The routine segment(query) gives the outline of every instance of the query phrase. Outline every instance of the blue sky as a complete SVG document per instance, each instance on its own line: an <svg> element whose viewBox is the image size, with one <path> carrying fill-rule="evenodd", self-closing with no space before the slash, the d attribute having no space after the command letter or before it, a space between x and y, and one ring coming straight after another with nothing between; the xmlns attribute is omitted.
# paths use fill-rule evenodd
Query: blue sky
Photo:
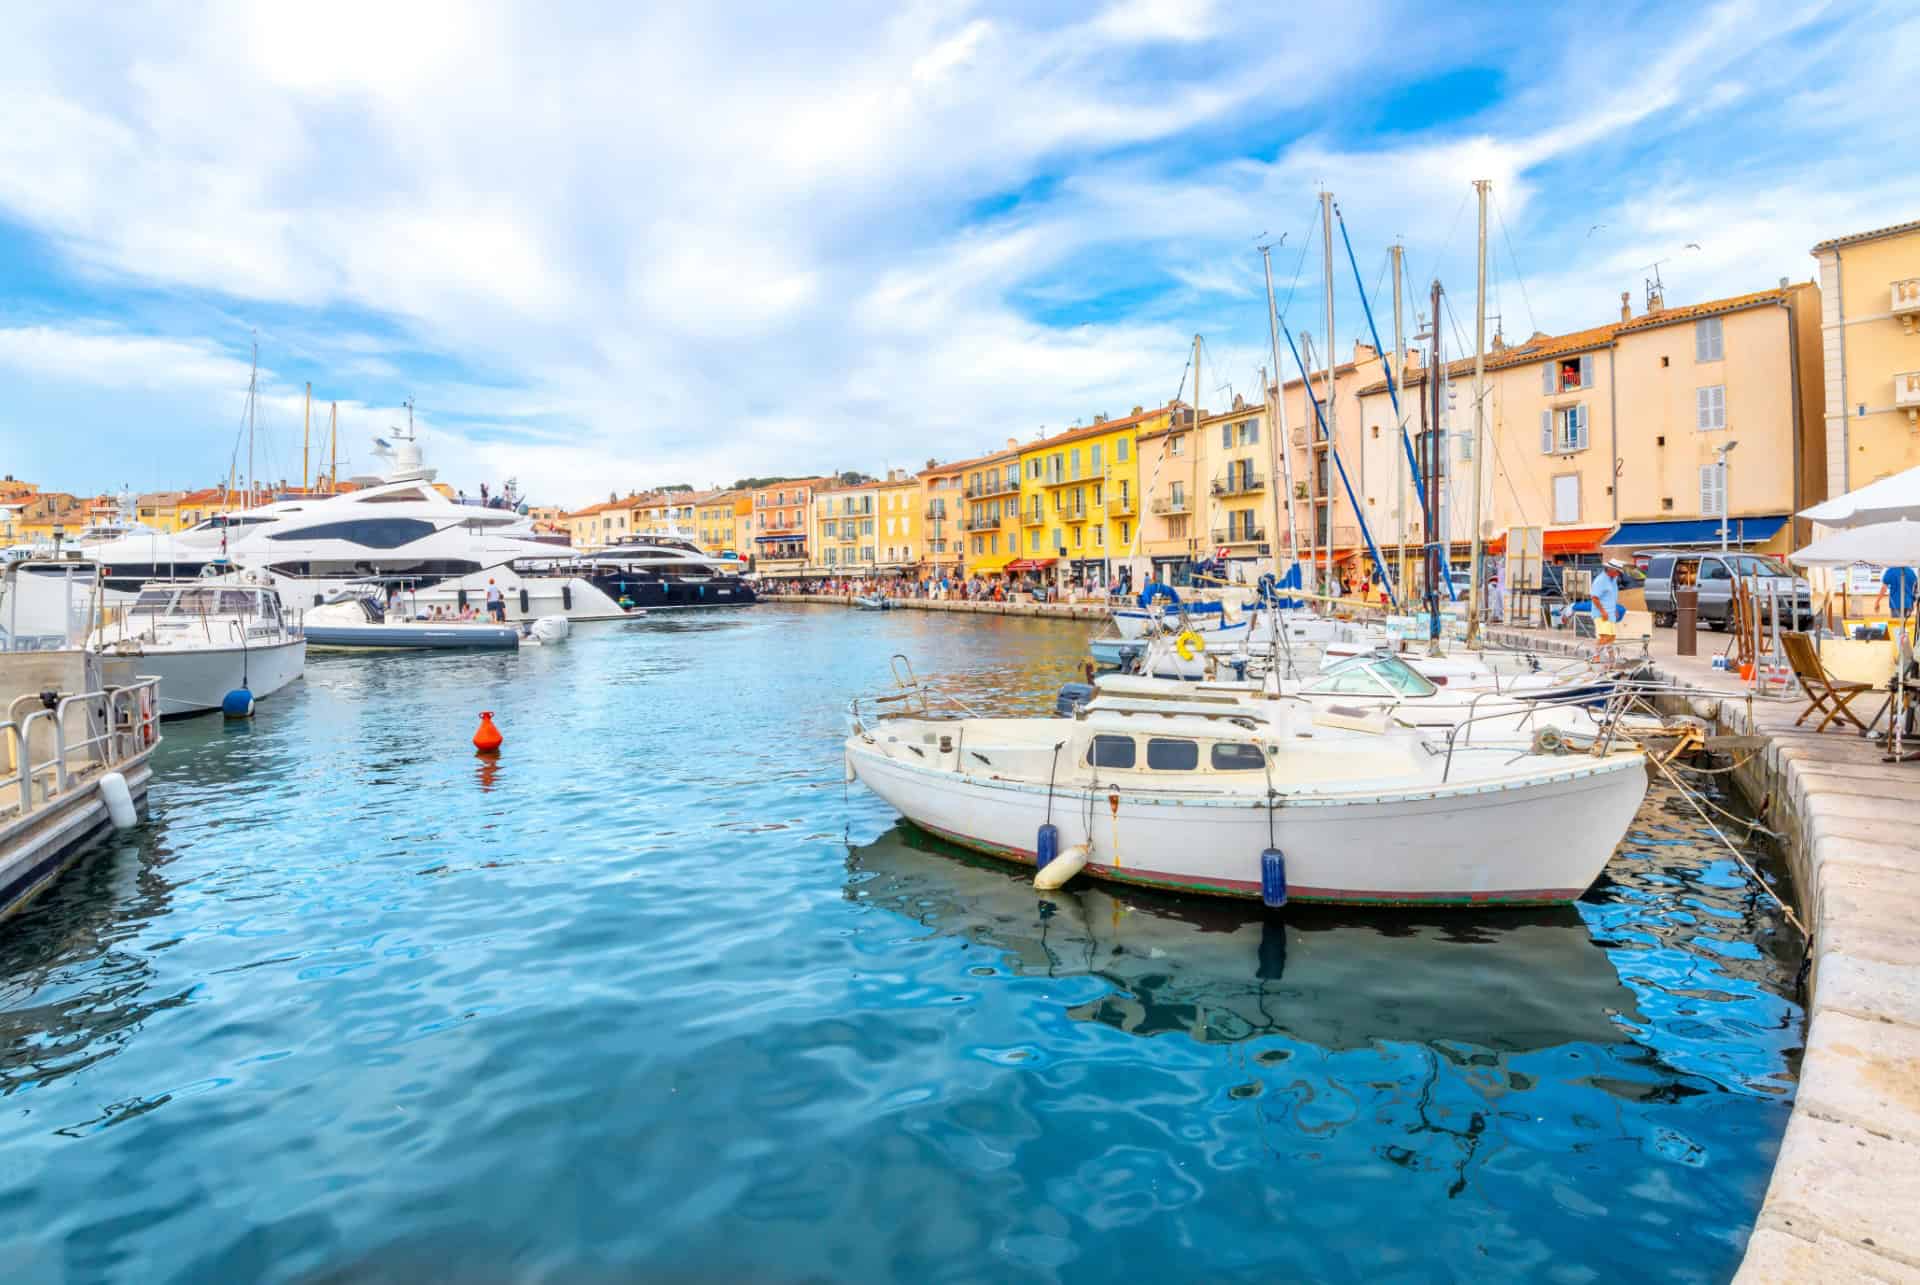
<svg viewBox="0 0 1920 1285"><path fill-rule="evenodd" d="M256 448L261 473L299 476L303 384L339 409L346 468L369 465L368 444L413 396L431 459L459 486L516 475L537 498L570 504L656 482L722 483L742 474L921 465L1173 396L1195 332L1205 336L1204 401L1256 394L1267 338L1257 241L1269 239L1289 325L1325 347L1316 191L1334 191L1386 328L1385 247L1401 238L1416 291L1437 274L1450 290L1449 334L1472 335L1472 178L1495 181L1491 311L1511 338L1605 321L1656 264L1675 303L1810 277L1813 242L1920 215L1920 113L1900 109L1896 68L1920 66L1920 11L1910 4L1734 3L1585 10L1354 1L1322 6L1124 0L1110 5L936 3L525 7L479 3L32 9L12 15L0 59L12 123L0 136L0 470L69 490L211 485L233 459L253 341L264 387ZM1342 257L1336 261L1337 348L1365 337L1359 291Z"/></svg>

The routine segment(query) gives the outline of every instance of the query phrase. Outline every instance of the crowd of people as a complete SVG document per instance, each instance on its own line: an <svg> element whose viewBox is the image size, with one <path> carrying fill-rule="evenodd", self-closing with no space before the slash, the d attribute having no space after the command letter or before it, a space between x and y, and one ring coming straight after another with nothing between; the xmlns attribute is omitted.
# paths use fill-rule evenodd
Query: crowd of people
<svg viewBox="0 0 1920 1285"><path fill-rule="evenodd" d="M797 596L857 596L880 595L892 599L916 599L982 601L1032 600L1037 601L1099 601L1126 595L1128 590L1121 585L1105 588L1062 590L1034 578L1013 581L978 577L929 576L925 577L826 577L760 581L757 592L766 597Z"/></svg>

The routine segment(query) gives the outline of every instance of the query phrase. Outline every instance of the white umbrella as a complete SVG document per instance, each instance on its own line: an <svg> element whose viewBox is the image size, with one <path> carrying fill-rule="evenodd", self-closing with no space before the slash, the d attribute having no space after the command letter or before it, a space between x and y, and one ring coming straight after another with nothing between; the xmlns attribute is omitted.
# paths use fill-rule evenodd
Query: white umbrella
<svg viewBox="0 0 1920 1285"><path fill-rule="evenodd" d="M1788 556L1789 561L1803 566L1818 567L1842 567L1863 563L1885 566L1920 566L1920 521L1898 520L1855 526L1815 541ZM1899 478L1888 478L1886 482L1894 482Z"/></svg>
<svg viewBox="0 0 1920 1285"><path fill-rule="evenodd" d="M1882 479L1838 497L1830 499L1800 512L1797 516L1827 527L1853 528L1905 519L1920 520L1920 466Z"/></svg>

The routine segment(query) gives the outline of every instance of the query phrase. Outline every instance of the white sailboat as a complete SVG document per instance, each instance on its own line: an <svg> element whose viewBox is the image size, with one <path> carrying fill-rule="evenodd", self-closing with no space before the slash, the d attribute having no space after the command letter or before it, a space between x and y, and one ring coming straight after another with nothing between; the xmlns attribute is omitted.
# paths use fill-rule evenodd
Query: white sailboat
<svg viewBox="0 0 1920 1285"><path fill-rule="evenodd" d="M1311 716L1292 701L1269 710L1206 701L1114 700L1069 719L934 718L924 686L894 696L914 713L871 719L855 704L853 730L844 745L847 770L917 826L975 850L1035 866L1048 887L1082 870L1098 878L1215 895L1334 903L1468 905L1539 904L1574 901L1592 884L1626 831L1647 789L1643 753L1625 746L1581 754L1539 753L1511 742L1443 745L1411 730L1361 730L1354 720Z"/></svg>

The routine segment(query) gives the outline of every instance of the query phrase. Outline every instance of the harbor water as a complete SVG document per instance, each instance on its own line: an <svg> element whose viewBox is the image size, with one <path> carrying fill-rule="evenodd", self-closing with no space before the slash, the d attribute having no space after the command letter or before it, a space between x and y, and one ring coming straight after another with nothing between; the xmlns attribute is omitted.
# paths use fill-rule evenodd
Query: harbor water
<svg viewBox="0 0 1920 1285"><path fill-rule="evenodd" d="M1658 784L1600 884L1575 909L1520 913L1281 912L1088 885L1037 897L1021 872L915 834L841 772L847 698L882 687L894 652L980 708L1042 713L1085 655L1084 623L765 604L750 610L577 627L569 643L512 654L320 656L250 724L170 723L145 827L107 843L0 930L0 1254L10 1282L557 1280L1726 1280L1737 1265L1791 1106L1803 1029L1792 986L1800 949L1685 802ZM484 708L506 735L498 762L475 758L468 741Z"/></svg>

